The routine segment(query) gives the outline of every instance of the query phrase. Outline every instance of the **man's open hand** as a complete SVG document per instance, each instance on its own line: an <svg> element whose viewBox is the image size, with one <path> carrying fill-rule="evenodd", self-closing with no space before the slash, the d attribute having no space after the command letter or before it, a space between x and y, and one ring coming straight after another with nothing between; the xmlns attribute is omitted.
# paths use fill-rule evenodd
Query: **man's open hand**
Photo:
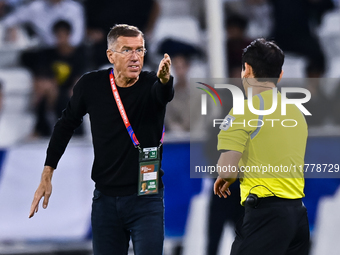
<svg viewBox="0 0 340 255"><path fill-rule="evenodd" d="M159 65L158 72L157 71L157 76L160 80L162 84L165 84L169 81L170 77L170 73L171 61L170 56L166 53L165 52L164 57L161 61Z"/></svg>
<svg viewBox="0 0 340 255"><path fill-rule="evenodd" d="M41 181L35 193L33 201L31 207L29 215L29 218L33 217L36 212L37 214L39 206L39 203L42 197L44 197L43 206L44 209L46 209L48 205L49 199L51 195L52 191L52 186L51 181L54 169L52 167L46 166L45 166L41 177Z"/></svg>

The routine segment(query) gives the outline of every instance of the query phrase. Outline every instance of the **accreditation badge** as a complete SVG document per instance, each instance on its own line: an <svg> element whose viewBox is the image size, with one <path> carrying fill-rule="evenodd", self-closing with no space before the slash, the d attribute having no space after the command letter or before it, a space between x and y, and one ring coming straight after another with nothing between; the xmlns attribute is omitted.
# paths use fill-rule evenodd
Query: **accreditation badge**
<svg viewBox="0 0 340 255"><path fill-rule="evenodd" d="M139 171L138 192L138 196L142 195L157 194L158 192L158 176L159 172L160 162L159 147L150 147L148 148L142 148L139 154Z"/></svg>

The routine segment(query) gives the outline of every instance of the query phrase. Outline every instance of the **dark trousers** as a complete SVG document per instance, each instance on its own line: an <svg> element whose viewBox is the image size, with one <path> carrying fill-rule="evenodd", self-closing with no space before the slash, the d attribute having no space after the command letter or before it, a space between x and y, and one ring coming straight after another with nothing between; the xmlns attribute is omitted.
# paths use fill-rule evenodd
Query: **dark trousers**
<svg viewBox="0 0 340 255"><path fill-rule="evenodd" d="M134 195L119 197L113 197L105 195L96 189L94 193L91 218L93 241L93 251L94 255L126 255L128 251L130 236L131 238L135 255L161 255L163 252L164 230L164 216L163 189L159 190L159 194L140 196Z"/></svg>
<svg viewBox="0 0 340 255"><path fill-rule="evenodd" d="M259 204L254 208L246 205L244 219L237 224L236 231L236 237L232 247L231 255L307 255L309 250L309 225L307 215L307 211L300 198L296 200L287 199L283 199L275 197L261 198Z"/></svg>
<svg viewBox="0 0 340 255"><path fill-rule="evenodd" d="M230 186L230 188L232 195L227 198L220 198L212 192L211 193L208 218L208 234L207 255L216 255L218 251L219 246L221 237L224 229L225 223L230 223L234 228L241 217L242 218L244 214L244 207L240 203L240 194L239 181Z"/></svg>

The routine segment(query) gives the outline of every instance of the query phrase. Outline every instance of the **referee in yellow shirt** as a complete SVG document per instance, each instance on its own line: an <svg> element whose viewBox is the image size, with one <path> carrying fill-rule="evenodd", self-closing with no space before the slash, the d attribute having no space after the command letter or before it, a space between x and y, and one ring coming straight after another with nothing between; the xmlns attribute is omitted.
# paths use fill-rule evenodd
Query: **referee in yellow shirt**
<svg viewBox="0 0 340 255"><path fill-rule="evenodd" d="M221 171L214 185L214 193L220 197L226 198L230 194L229 187L236 179L240 177L241 204L245 206L245 213L243 221L236 225L236 237L232 246L231 255L307 255L309 244L309 227L306 209L303 204L301 199L304 195L304 176L299 167L304 165L304 158L308 131L305 119L300 110L294 104L287 104L286 115L281 115L281 94L276 91L276 85L280 80L283 74L282 67L284 60L284 53L275 43L260 39L256 39L243 51L241 76L246 95L250 87L252 92L252 106L258 110L267 110L272 107L273 99L277 95L277 109L269 115L256 115L249 110L247 100L244 101L244 115L233 114L233 108L226 117L220 127L221 131L218 136L218 149L221 153L218 163L219 167L226 169L238 169L238 171Z"/></svg>

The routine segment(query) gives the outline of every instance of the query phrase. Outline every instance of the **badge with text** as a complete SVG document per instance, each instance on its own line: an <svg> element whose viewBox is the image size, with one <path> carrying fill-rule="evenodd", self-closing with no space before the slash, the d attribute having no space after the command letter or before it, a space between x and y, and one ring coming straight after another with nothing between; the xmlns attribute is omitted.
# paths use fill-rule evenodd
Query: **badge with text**
<svg viewBox="0 0 340 255"><path fill-rule="evenodd" d="M143 148L141 153L140 154L140 161L142 161L153 160L158 159L158 153L159 155L158 147L150 147L148 148Z"/></svg>
<svg viewBox="0 0 340 255"><path fill-rule="evenodd" d="M139 156L139 176L138 195L158 194L158 176L160 164L159 153L159 149L156 147L152 147L150 148L144 148L140 151Z"/></svg>

